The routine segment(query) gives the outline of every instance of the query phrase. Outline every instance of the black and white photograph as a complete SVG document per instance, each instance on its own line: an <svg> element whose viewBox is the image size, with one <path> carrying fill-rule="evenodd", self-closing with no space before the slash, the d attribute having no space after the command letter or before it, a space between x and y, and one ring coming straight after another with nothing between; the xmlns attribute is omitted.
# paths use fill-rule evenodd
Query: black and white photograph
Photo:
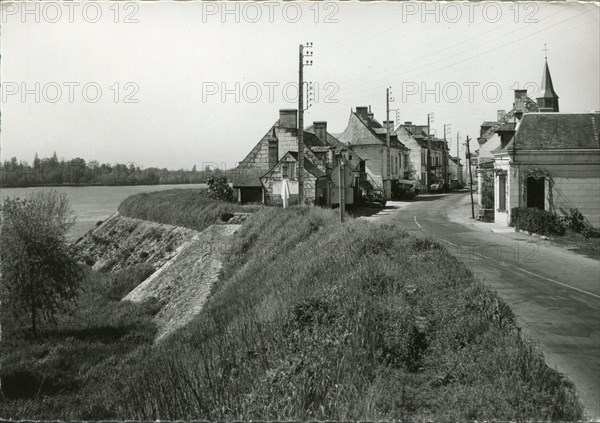
<svg viewBox="0 0 600 423"><path fill-rule="evenodd" d="M600 2L477 1L400 1L0 0L0 421L104 421L303 422L600 421Z"/></svg>

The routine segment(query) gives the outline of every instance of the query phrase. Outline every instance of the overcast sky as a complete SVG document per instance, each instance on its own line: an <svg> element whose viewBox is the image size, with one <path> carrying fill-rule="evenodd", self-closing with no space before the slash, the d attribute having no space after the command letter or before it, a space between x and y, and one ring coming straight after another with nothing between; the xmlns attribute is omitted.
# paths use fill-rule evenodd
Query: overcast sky
<svg viewBox="0 0 600 423"><path fill-rule="evenodd" d="M425 125L428 112L435 113L433 126L442 136L444 124L450 124L451 152L456 152L456 133L477 138L481 121L495 119L497 110L512 108L514 88L529 87L530 97L541 82L546 44L549 65L562 112L599 111L600 17L598 5L573 3L366 3L250 3L234 4L190 2L100 3L101 9L72 1L70 5L55 3L9 4L2 2L1 40L2 117L1 136L1 160L15 156L30 163L36 152L41 156L80 157L105 163L132 162L144 167L189 168L215 162L231 168L242 159L278 118L279 108L297 108L298 44L314 42L313 66L305 67L305 80L318 84L317 97L305 115L305 124L325 120L333 134L344 131L351 108L370 105L378 120L385 121L385 88L391 86L394 100L391 104L402 120ZM397 121L395 110L389 116Z"/></svg>

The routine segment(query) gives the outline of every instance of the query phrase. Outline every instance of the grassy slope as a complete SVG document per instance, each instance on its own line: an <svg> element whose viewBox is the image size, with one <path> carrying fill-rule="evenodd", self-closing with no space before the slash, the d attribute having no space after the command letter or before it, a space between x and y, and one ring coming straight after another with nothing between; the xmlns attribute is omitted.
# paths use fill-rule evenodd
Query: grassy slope
<svg viewBox="0 0 600 423"><path fill-rule="evenodd" d="M117 411L111 404L117 404L120 393L114 391L113 385L136 354L150 349L156 332L152 317L156 310L150 303L139 305L121 302L120 298L155 270L150 265L139 265L111 275L87 271L82 284L82 291L72 315L65 314L57 317L57 325L43 324L38 338L33 340L28 333L29 323L26 315L17 320L3 307L2 314L2 394L0 398L0 418L19 419L103 419L116 415Z"/></svg>
<svg viewBox="0 0 600 423"><path fill-rule="evenodd" d="M247 212L255 211L258 207L244 206L212 200L201 195L202 190L190 189L174 189L169 190L138 194L129 197L121 203L118 210L121 215L140 219L186 227L200 231L218 221L222 213Z"/></svg>
<svg viewBox="0 0 600 423"><path fill-rule="evenodd" d="M116 389L124 394L120 418L151 419L327 419L418 419L422 418L467 419L577 419L581 412L572 387L545 365L539 352L520 336L510 309L495 295L476 282L470 272L435 241L416 238L395 227L375 226L355 220L340 226L333 212L319 209L268 209L260 210L250 222L245 223L213 294L198 319L128 373Z"/></svg>

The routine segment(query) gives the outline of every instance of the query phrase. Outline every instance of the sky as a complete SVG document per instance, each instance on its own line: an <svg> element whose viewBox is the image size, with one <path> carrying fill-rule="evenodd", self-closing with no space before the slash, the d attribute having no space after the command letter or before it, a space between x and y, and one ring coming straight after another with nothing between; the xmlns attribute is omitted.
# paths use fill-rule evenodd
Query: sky
<svg viewBox="0 0 600 423"><path fill-rule="evenodd" d="M391 87L390 120L426 124L428 113L433 113L432 126L442 137L445 123L452 154L456 154L457 132L462 156L466 135L476 140L481 122L495 119L498 109L511 110L515 88L526 88L534 99L547 58L562 112L586 112L600 109L600 9L597 3L412 3L384 2L211 3L191 1L167 2L49 2L9 3L2 1L0 18L1 88L0 161L14 157L31 163L36 152L41 158L56 153L67 160L76 157L108 163L134 163L141 167L202 168L208 164L230 169L240 162L275 122L281 108L297 108L297 89L299 45L313 42L312 66L304 66L304 79L313 83L314 99L305 113L306 127L314 121L327 121L329 133L343 132L352 108L370 105L378 121L386 120L386 88Z"/></svg>

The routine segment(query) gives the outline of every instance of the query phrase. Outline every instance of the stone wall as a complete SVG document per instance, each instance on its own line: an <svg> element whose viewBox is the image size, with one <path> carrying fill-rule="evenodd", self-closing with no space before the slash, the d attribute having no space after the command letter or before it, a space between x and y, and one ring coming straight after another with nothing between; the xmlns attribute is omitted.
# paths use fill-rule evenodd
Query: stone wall
<svg viewBox="0 0 600 423"><path fill-rule="evenodd" d="M148 263L158 268L175 256L198 232L194 230L171 225L157 223L133 218L125 217L116 213L82 237L74 246L78 258L96 270L108 272L143 263Z"/></svg>

